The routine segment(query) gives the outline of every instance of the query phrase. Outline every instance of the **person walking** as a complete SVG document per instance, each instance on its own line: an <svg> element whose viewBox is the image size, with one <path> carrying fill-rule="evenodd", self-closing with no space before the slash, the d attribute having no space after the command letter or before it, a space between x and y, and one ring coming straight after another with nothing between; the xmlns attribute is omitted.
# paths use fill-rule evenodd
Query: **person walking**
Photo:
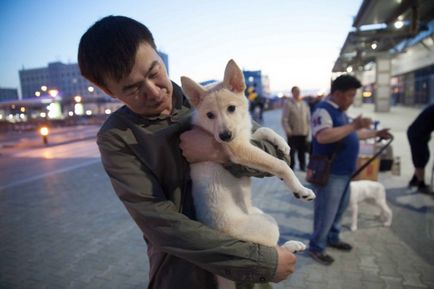
<svg viewBox="0 0 434 289"><path fill-rule="evenodd" d="M287 141L290 148L290 166L293 170L295 166L295 154L297 153L300 171L306 171L306 153L308 148L307 144L307 140L310 130L310 110L308 105L301 99L300 90L297 86L291 88L292 98L289 98L283 108L282 115L282 125L287 137Z"/></svg>

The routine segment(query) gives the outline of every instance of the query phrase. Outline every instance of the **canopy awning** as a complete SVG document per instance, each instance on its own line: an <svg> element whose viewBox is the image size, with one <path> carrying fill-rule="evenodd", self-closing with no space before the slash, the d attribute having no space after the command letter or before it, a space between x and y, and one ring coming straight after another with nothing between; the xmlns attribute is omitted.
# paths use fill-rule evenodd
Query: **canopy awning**
<svg viewBox="0 0 434 289"><path fill-rule="evenodd" d="M350 31L341 49L340 54L333 67L332 72L344 72L350 65L354 69L359 69L369 62L373 61L380 54L389 53L393 54L399 52L396 48L402 41L414 38L418 33L429 29L429 22L434 19L434 0L364 0L353 23L354 31ZM395 21L401 21L401 26L395 26Z"/></svg>

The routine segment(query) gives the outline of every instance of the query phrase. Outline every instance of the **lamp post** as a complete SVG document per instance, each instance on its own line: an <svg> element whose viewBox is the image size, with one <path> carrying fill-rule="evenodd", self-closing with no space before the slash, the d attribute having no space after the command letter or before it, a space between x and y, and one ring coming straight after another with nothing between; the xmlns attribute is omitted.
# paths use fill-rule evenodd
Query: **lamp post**
<svg viewBox="0 0 434 289"><path fill-rule="evenodd" d="M47 126L42 126L44 127L41 127L39 131L42 137L43 144L47 146L48 144L48 138L49 130Z"/></svg>

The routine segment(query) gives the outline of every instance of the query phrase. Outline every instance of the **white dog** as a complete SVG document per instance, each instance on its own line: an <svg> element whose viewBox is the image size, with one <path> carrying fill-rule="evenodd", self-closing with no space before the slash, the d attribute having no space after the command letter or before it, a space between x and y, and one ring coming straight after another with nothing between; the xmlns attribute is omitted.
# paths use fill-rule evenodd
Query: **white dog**
<svg viewBox="0 0 434 289"><path fill-rule="evenodd" d="M218 142L223 145L232 162L263 171L268 172L281 178L293 192L297 198L308 200L314 199L315 195L310 189L303 187L289 166L283 161L268 154L250 143L250 139L265 139L270 141L286 154L289 154L289 147L284 139L269 128L260 128L252 135L252 124L248 109L248 99L244 96L245 84L243 74L234 61L230 60L226 67L223 82L209 88L205 88L187 77L181 77L182 88L196 110L193 123L212 134ZM221 165L213 162L203 162L191 164L191 175L193 182L193 194L198 220L211 227L241 240L249 241L271 246L277 245L279 234L278 226L274 218L253 207L251 199L251 182L249 177L236 178ZM304 250L305 244L295 241L287 241L284 246L293 252ZM235 288L233 282L217 276L219 288Z"/></svg>
<svg viewBox="0 0 434 289"><path fill-rule="evenodd" d="M392 212L386 202L386 194L384 186L380 183L375 181L365 180L360 180L358 181L352 181L351 184L350 207L352 211L352 221L351 230L356 232L358 225L358 203L368 199L372 199L377 206L381 209L381 216L384 222L383 225L389 227L392 222Z"/></svg>

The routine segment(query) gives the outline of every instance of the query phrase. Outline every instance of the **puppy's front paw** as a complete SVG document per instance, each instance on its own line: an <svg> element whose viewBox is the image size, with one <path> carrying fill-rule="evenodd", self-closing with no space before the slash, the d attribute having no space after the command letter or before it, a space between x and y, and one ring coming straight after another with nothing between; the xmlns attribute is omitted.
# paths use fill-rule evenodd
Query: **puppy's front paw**
<svg viewBox="0 0 434 289"><path fill-rule="evenodd" d="M352 232L357 231L358 227L357 229L357 226L353 225L351 227L351 231L354 231Z"/></svg>
<svg viewBox="0 0 434 289"><path fill-rule="evenodd" d="M289 155L290 151L290 147L282 137L281 139L277 140L274 142L279 150L283 152L285 156L286 155Z"/></svg>
<svg viewBox="0 0 434 289"><path fill-rule="evenodd" d="M302 251L303 251L306 249L306 245L301 242L292 240L291 241L287 241L282 247L284 247L291 251L292 253L296 253Z"/></svg>
<svg viewBox="0 0 434 289"><path fill-rule="evenodd" d="M303 187L302 188L302 189L296 192L294 192L294 196L297 198L302 199L307 201L311 201L316 198L316 197L315 193L311 190L307 188Z"/></svg>

